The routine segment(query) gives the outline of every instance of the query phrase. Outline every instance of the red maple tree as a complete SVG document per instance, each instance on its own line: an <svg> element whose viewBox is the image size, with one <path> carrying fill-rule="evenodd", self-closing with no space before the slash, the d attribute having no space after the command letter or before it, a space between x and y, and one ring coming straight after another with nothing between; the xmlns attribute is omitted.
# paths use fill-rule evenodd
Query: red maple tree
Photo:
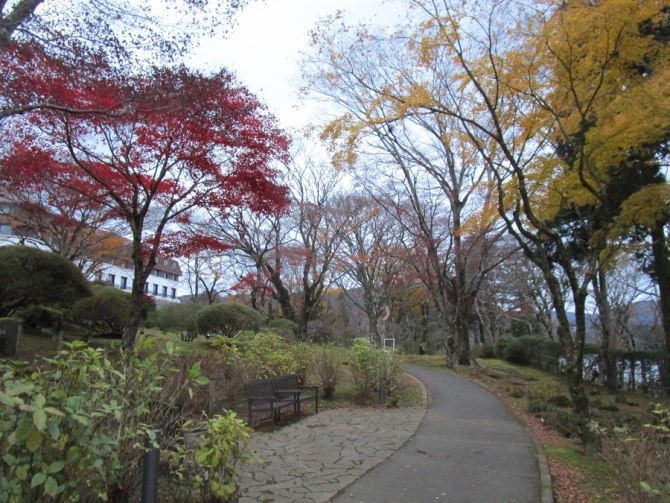
<svg viewBox="0 0 670 503"><path fill-rule="evenodd" d="M0 168L0 186L5 204L0 211L6 221L12 225L23 242L34 239L59 255L76 263L88 277L93 274L105 254L118 247L120 242L112 231L116 215L105 202L104 190L88 179L78 176L76 166L70 162L58 161L41 151L19 145L4 158Z"/></svg>
<svg viewBox="0 0 670 503"><path fill-rule="evenodd" d="M90 197L91 203L105 205L113 211L116 217L126 222L132 241L132 255L135 273L132 289L133 309L123 337L123 347L132 348L141 319L141 302L144 285L154 266L162 244L169 241L175 225L187 223L200 207L226 208L241 206L257 211L277 211L287 204L286 191L275 183L274 160L286 161L290 141L277 127L274 119L248 90L236 83L231 75L224 71L209 76L181 67L156 69L149 74L121 79L116 88L124 112L119 114L72 114L55 109L18 119L10 152L1 163L22 163L21 152L38 152L55 160L69 159L76 168L72 177L55 177L53 183L65 189L78 191ZM189 243L181 243L179 253L189 253ZM81 180L86 180L92 190L81 188Z"/></svg>

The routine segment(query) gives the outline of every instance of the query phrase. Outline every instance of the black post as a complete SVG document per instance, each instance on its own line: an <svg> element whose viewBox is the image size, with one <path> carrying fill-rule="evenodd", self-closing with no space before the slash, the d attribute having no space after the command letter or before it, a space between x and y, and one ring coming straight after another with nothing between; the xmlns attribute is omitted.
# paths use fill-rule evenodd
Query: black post
<svg viewBox="0 0 670 503"><path fill-rule="evenodd" d="M386 380L385 376L380 378L379 389L379 400L381 405L384 405L386 400Z"/></svg>
<svg viewBox="0 0 670 503"><path fill-rule="evenodd" d="M155 435L155 439L153 442L148 435L145 439L145 447L148 449L145 453L143 460L143 471L141 493L141 503L157 503L157 492L159 464L160 448L155 446L160 440L160 430L151 430Z"/></svg>

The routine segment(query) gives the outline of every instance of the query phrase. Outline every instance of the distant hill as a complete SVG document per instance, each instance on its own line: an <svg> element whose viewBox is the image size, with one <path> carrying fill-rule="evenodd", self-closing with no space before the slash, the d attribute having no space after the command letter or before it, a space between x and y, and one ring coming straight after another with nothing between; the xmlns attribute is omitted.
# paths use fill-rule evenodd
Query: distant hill
<svg viewBox="0 0 670 503"><path fill-rule="evenodd" d="M636 350L651 349L658 349L662 344L660 315L656 303L652 301L642 301L631 304L628 323L628 329L634 336ZM598 332L598 316L588 313L586 314L586 343L600 344L600 339ZM576 318L574 312L568 312L567 315L573 330L576 325Z"/></svg>

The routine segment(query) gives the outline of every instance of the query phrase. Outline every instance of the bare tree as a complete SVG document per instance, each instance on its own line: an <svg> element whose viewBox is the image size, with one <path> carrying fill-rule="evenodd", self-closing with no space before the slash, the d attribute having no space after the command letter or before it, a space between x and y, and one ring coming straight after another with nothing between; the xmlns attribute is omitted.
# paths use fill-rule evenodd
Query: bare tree
<svg viewBox="0 0 670 503"><path fill-rule="evenodd" d="M372 198L363 194L350 193L336 201L338 210L350 219L349 231L343 235L341 249L337 258L338 266L343 275L338 282L352 302L366 314L368 322L368 333L371 341L381 346L383 333L380 330L380 317L389 318L394 294L404 279L404 272L406 266L399 256L402 229L383 207ZM360 289L361 295L352 295L351 289L347 285Z"/></svg>

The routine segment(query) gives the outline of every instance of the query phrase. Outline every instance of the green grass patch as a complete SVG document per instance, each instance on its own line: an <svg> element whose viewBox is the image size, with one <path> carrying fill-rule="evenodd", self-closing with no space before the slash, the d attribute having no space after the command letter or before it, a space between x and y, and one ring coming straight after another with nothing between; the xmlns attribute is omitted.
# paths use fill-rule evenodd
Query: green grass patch
<svg viewBox="0 0 670 503"><path fill-rule="evenodd" d="M505 373L509 375L519 377L526 380L532 381L563 382L565 378L530 367L516 365L503 360L495 359L480 359L478 361L483 368Z"/></svg>
<svg viewBox="0 0 670 503"><path fill-rule="evenodd" d="M544 449L546 455L562 463L578 468L582 471L597 476L612 476L613 473L607 462L597 458L586 457L581 451L576 448L549 446L545 446Z"/></svg>
<svg viewBox="0 0 670 503"><path fill-rule="evenodd" d="M434 355L404 355L403 357L408 364L418 365L426 367L446 369L447 368L444 354L436 354Z"/></svg>
<svg viewBox="0 0 670 503"><path fill-rule="evenodd" d="M610 464L602 458L593 458L585 456L576 448L548 446L544 446L545 453L549 458L576 469L579 471L579 488L581 493L588 496L590 501L597 503L608 503L612 501L612 497L616 492L616 475Z"/></svg>

